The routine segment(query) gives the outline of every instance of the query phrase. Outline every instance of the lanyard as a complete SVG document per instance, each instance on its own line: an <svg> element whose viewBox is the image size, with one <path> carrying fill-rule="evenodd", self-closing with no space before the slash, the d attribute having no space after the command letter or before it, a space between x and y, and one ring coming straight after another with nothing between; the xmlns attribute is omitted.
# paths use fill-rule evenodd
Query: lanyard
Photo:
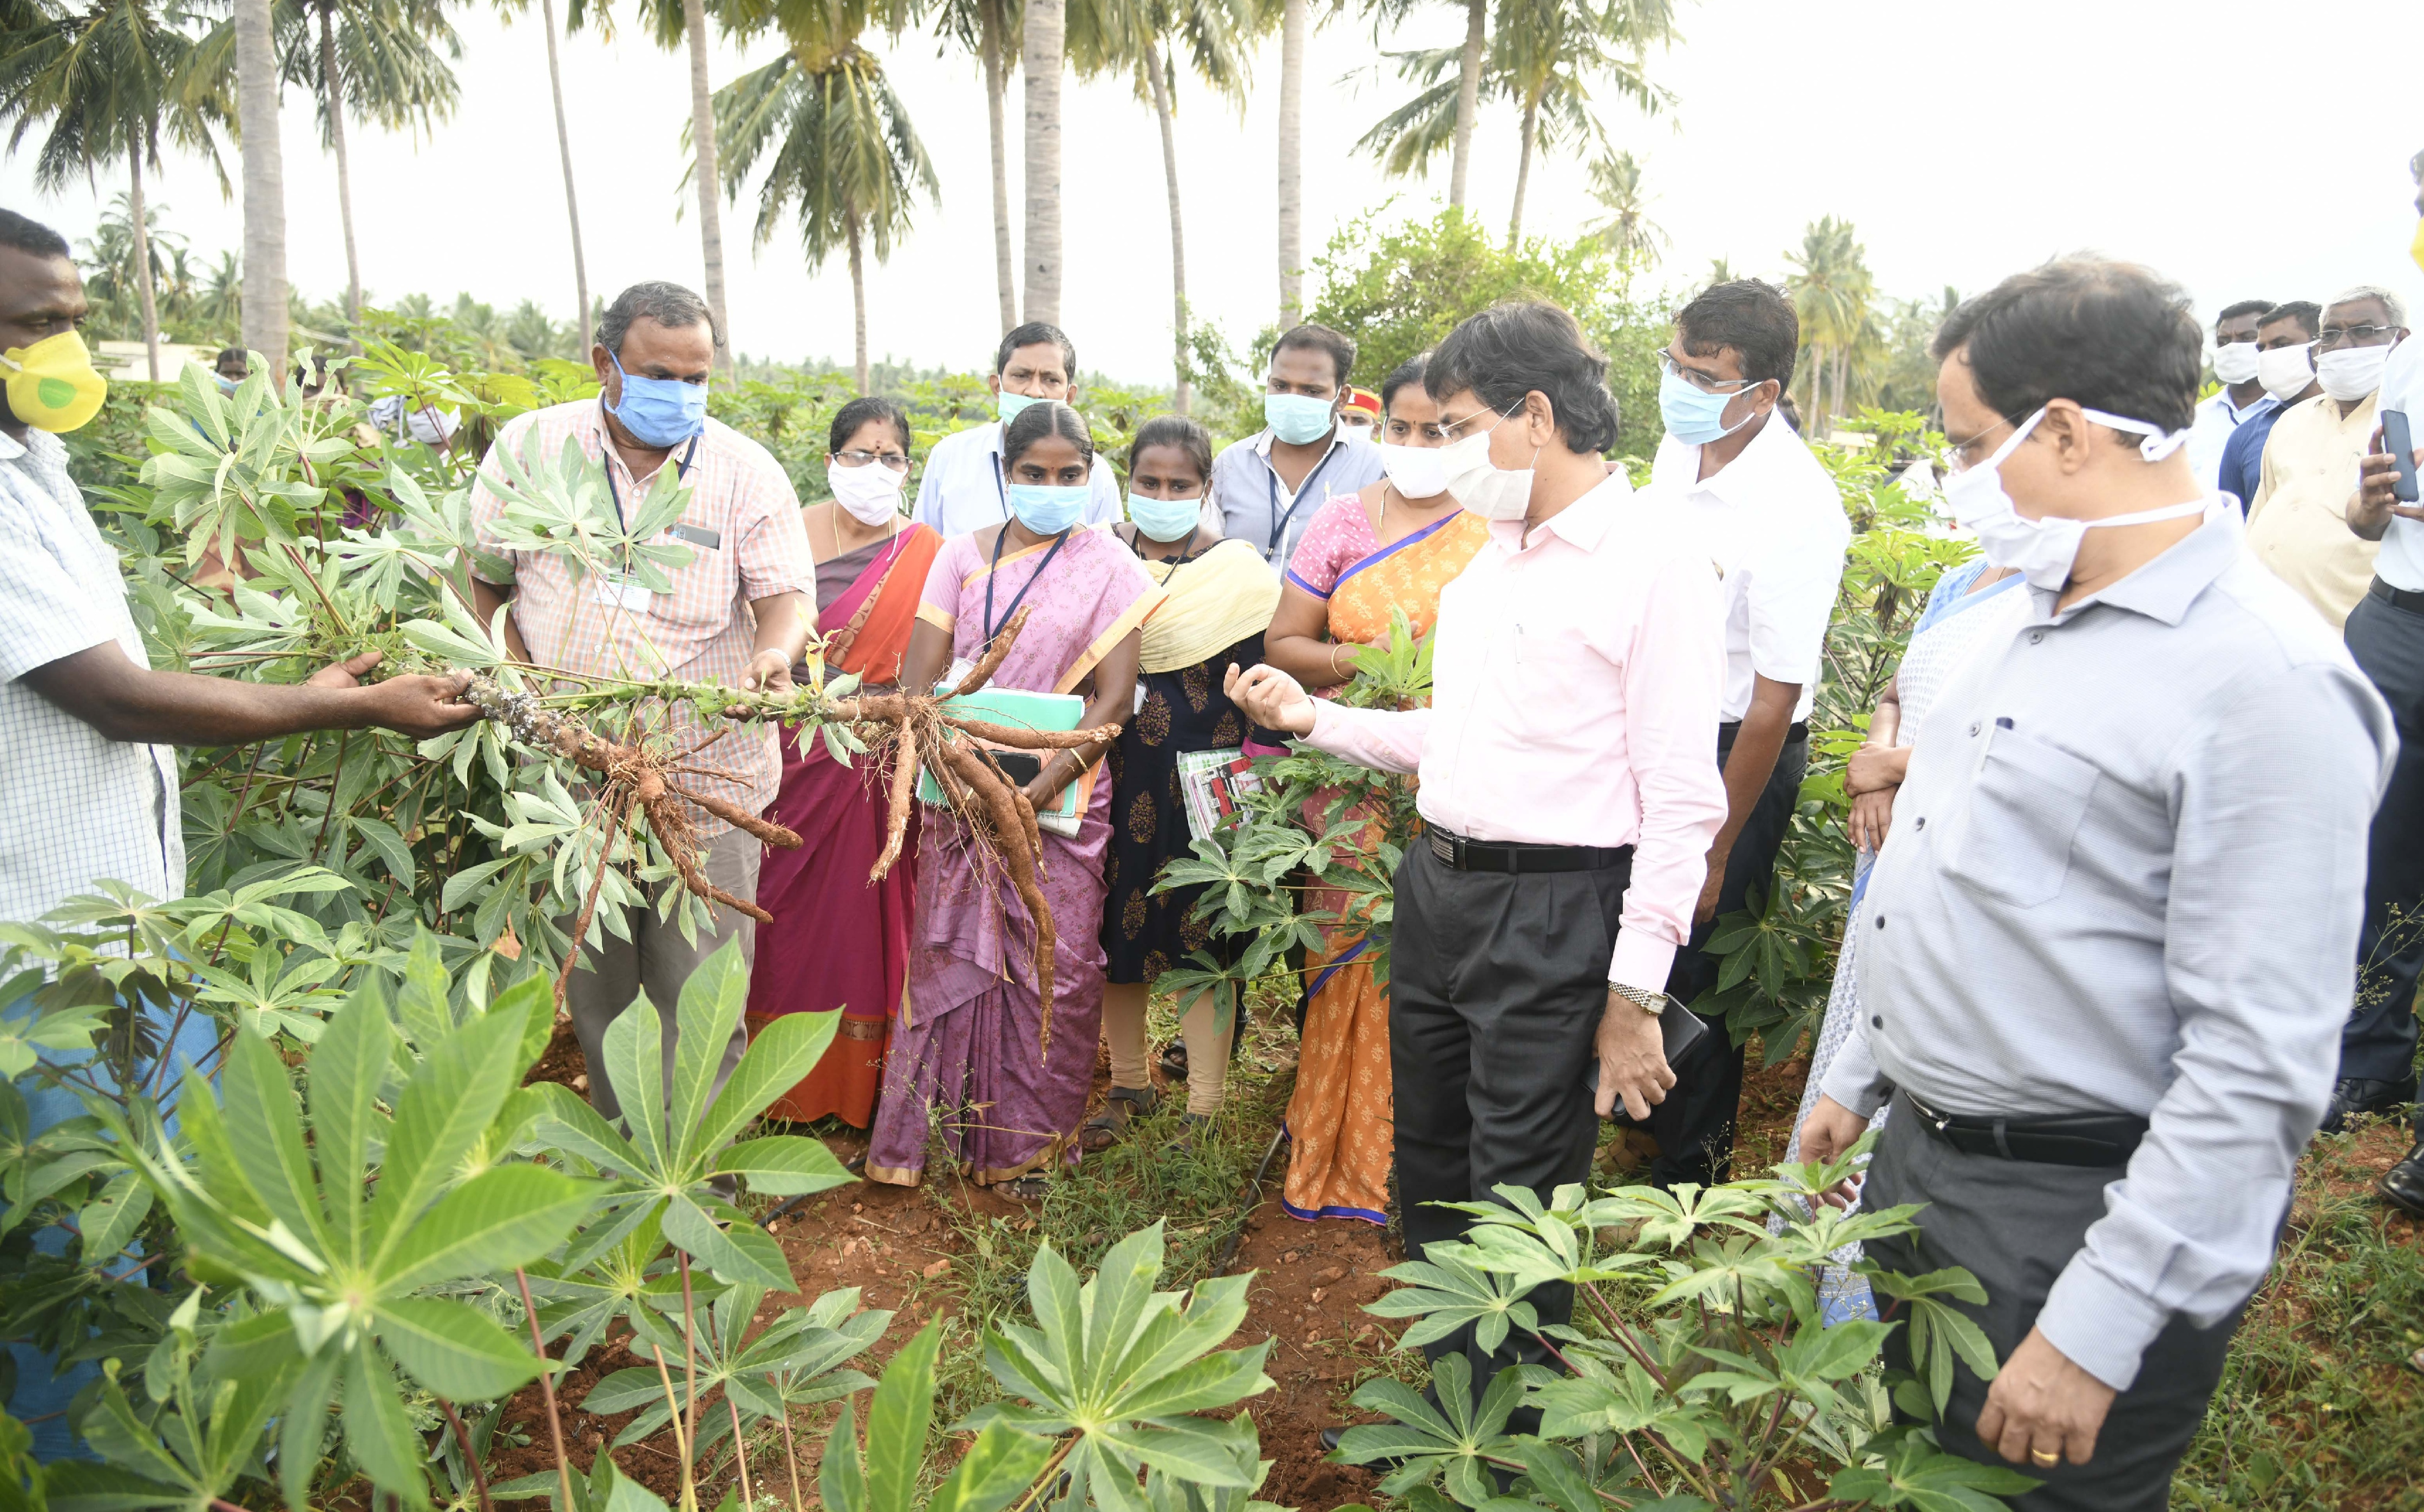
<svg viewBox="0 0 2424 1512"><path fill-rule="evenodd" d="M1016 613L1021 601L1042 577L1053 559L1074 532L1065 532L1056 538L1030 578L1011 600L999 622L994 619L992 611L995 583L1007 533L1006 527L997 533L986 581L985 600L981 623L984 634L977 652L980 656L990 646L999 631Z"/></svg>
<svg viewBox="0 0 2424 1512"><path fill-rule="evenodd" d="M1267 559L1277 552L1286 527L1332 457L1343 443L1333 441L1332 446L1307 475L1293 496L1285 512L1280 510L1277 498L1278 481L1275 469L1271 469L1266 457L1268 501L1272 521L1266 555Z"/></svg>
<svg viewBox="0 0 2424 1512"><path fill-rule="evenodd" d="M601 460L617 517L618 525L628 530L628 521L625 517L610 456ZM702 438L694 437L681 457L675 461L678 482L685 477Z"/></svg>
<svg viewBox="0 0 2424 1512"><path fill-rule="evenodd" d="M1194 559L1191 549L1201 528L1200 522L1182 544L1178 554L1170 560L1173 576L1177 567L1186 565ZM1140 545L1142 538L1140 533L1129 544L1140 561L1146 558Z"/></svg>

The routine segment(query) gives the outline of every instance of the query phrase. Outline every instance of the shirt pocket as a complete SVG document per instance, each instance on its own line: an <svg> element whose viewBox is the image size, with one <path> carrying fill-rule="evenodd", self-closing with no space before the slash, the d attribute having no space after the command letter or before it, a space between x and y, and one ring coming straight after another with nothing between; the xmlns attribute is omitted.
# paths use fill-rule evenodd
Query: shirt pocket
<svg viewBox="0 0 2424 1512"><path fill-rule="evenodd" d="M1514 726L1536 745L1564 746L1579 740L1577 703L1588 704L1593 690L1607 674L1606 664L1586 645L1580 628L1538 616L1511 623L1506 633L1511 662L1507 690L1515 713Z"/></svg>
<svg viewBox="0 0 2424 1512"><path fill-rule="evenodd" d="M1997 726L1971 784L1965 825L1946 862L1946 872L1970 889L2021 907L2033 907L2056 898L2064 887L2073 844L2101 774L2094 764L2005 726Z"/></svg>
<svg viewBox="0 0 2424 1512"><path fill-rule="evenodd" d="M693 557L684 566L665 568L674 591L659 597L654 610L667 623L691 630L710 631L720 629L734 617L733 608L738 590L737 554L731 523L695 499L678 526L682 533L666 533L659 541L688 548ZM719 543L712 548L703 544L697 535L710 535Z"/></svg>

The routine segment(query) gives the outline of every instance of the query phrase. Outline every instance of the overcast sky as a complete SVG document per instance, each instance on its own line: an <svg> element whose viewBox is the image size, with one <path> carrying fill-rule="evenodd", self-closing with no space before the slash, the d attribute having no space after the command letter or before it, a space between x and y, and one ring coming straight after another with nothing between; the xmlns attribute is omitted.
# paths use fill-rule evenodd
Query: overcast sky
<svg viewBox="0 0 2424 1512"><path fill-rule="evenodd" d="M2424 278L2404 252L2416 225L2406 160L2424 144L2424 6L2410 0L2313 0L2290 8L2231 0L2036 0L2027 7L1913 0L1716 0L1682 8L1684 41L1652 65L1680 103L1666 121L1611 105L1604 125L1644 161L1653 217L1674 240L1652 281L1685 288L1721 256L1738 271L1778 277L1808 221L1831 213L1853 221L1884 293L1969 292L2056 251L2087 247L2148 263L2187 284L2206 313L2237 297L2322 299L2353 281L2385 282L2424 307ZM485 7L462 10L461 108L429 138L355 130L353 183L364 281L374 298L420 290L449 302L459 290L506 308L527 296L566 319L576 303L543 51L534 15L509 26ZM1169 239L1158 137L1150 112L1121 85L1072 83L1065 90L1064 323L1088 368L1138 383L1168 381ZM889 70L937 168L943 195L869 286L870 344L878 357L976 368L997 335L982 76L975 61L914 34L886 49ZM605 294L644 277L698 282L702 262L678 141L689 103L684 61L629 32L614 42L568 38L563 62L592 291ZM1274 316L1277 40L1258 55L1251 103L1241 117L1189 79L1180 86L1178 135L1193 308L1242 340ZM1428 182L1386 181L1349 147L1406 89L1370 72L1379 50L1366 28L1334 23L1316 34L1305 93L1305 252L1315 256L1341 222L1397 196L1392 215L1423 214L1445 193L1445 162ZM742 351L786 359L851 357L853 314L845 263L805 267L789 223L755 248L753 196L726 216L731 325ZM318 147L309 99L290 88L284 116L290 277L315 298L340 294L345 278L332 159ZM207 257L240 246L241 213L199 163L181 161L152 189L170 226ZM0 164L0 198L81 239L122 180L39 197L24 155ZM1511 113L1485 111L1472 171L1473 208L1502 228L1510 205L1518 145ZM1581 164L1536 164L1526 230L1567 235L1592 218ZM1449 45L1462 36L1462 8L1437 5L1383 45ZM717 47L711 73L719 86L778 52L766 40ZM1008 107L1016 212L1019 92L1013 75Z"/></svg>

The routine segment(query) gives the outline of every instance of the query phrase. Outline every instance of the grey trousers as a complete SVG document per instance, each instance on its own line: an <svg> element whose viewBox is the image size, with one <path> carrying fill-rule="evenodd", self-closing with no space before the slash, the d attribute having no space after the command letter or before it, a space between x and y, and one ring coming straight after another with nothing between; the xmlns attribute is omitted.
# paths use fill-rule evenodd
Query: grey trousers
<svg viewBox="0 0 2424 1512"><path fill-rule="evenodd" d="M1987 1336L1999 1360L2007 1359L2032 1328L2054 1281L2081 1246L2086 1229L2105 1214L2104 1188L2119 1172L1967 1154L1936 1138L1901 1098L1886 1124L1861 1197L1864 1210L1924 1202L1915 1233L1868 1242L1866 1256L1894 1273L1916 1276L1955 1265L1969 1268L1988 1294L1984 1307L1962 1307ZM2019 1512L2166 1512L2172 1474L2203 1419L2241 1313L2236 1311L2206 1329L2177 1315L2146 1349L2134 1385L2114 1399L2097 1439L2095 1456L2085 1466L2011 1467L1974 1432L1988 1386L1960 1364L1938 1439L1947 1451L1980 1462L2016 1468L2045 1484L2010 1503ZM1911 1369L1906 1329L1897 1328L1886 1341L1889 1368Z"/></svg>
<svg viewBox="0 0 2424 1512"><path fill-rule="evenodd" d="M611 1122L621 1119L621 1104L606 1069L603 1043L607 1029L644 989L668 1027L662 1039L664 1083L671 1088L678 1035L670 1032L681 988L698 964L727 939L738 935L744 963L755 964L755 921L717 905L711 929L700 929L694 945L683 938L677 921L661 920L653 906L630 912L629 941L606 934L601 947L586 951L567 984L566 1005L587 1064L591 1106ZM755 899L763 845L755 836L730 829L711 841L701 853L701 869L710 882L741 899ZM747 1045L746 1022L735 1026L713 1084L719 1093ZM567 933L576 919L559 920ZM676 889L682 884L676 879L663 885Z"/></svg>

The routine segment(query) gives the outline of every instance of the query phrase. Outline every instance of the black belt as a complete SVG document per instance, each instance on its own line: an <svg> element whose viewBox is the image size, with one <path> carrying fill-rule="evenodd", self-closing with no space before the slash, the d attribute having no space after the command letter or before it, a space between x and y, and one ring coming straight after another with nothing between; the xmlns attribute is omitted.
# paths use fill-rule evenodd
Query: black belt
<svg viewBox="0 0 2424 1512"><path fill-rule="evenodd" d="M1720 753L1729 751L1738 735L1740 727L1740 721L1721 723L1718 728L1718 749ZM1788 729L1785 743L1789 744L1797 741L1806 741L1809 736L1809 726L1807 721L1796 721Z"/></svg>
<svg viewBox="0 0 2424 1512"><path fill-rule="evenodd" d="M2381 600L2395 608L2414 613L2424 614L2424 592L2400 589L2388 583L2377 576L2371 581L2368 591L2371 597Z"/></svg>
<svg viewBox="0 0 2424 1512"><path fill-rule="evenodd" d="M1425 835L1432 854L1452 869L1523 874L1538 874L1607 869L1630 862L1634 847L1608 848L1514 842L1484 842L1470 839L1436 826L1428 827Z"/></svg>
<svg viewBox="0 0 2424 1512"><path fill-rule="evenodd" d="M1945 1114L1931 1108L1906 1090L1899 1092L1910 1110L1934 1136L1964 1153L2025 1162L2085 1168L2116 1168L2125 1166L2149 1128L2146 1120L2123 1114L2084 1114L2015 1118Z"/></svg>

